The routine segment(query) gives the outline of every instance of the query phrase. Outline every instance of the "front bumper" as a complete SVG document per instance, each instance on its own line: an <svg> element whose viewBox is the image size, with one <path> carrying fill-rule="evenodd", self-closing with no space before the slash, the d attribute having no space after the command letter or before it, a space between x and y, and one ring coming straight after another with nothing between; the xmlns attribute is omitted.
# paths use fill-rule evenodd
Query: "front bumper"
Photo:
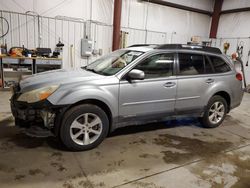
<svg viewBox="0 0 250 188"><path fill-rule="evenodd" d="M57 108L53 105L47 100L40 101L35 103L29 103L25 102L17 101L18 98L21 94L20 89L18 89L18 86L13 86L15 87L13 90L13 94L10 100L11 109L12 113L16 120L20 120L27 123L25 123L25 127L29 127L30 124L35 125L39 125L43 124L44 126L48 128L53 127L54 121L56 114L58 108Z"/></svg>

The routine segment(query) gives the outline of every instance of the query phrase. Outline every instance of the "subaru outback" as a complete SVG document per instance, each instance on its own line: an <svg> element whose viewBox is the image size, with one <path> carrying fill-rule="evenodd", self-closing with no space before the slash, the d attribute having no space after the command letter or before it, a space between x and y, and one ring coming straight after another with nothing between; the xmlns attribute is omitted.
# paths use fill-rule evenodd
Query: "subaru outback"
<svg viewBox="0 0 250 188"><path fill-rule="evenodd" d="M162 121L169 117L184 116L194 116L198 118L203 126L207 128L213 128L219 126L223 121L227 113L232 109L240 105L243 96L242 81L242 75L237 73L231 60L217 48L200 46L175 44L166 44L164 45L136 45L115 51L103 57L84 67L71 70L62 69L40 73L24 78L13 87L13 95L11 99L11 108L17 126L29 129L34 126L53 133L68 149L78 151L91 149L100 144L109 133L120 127L131 125L142 124L153 121Z"/></svg>

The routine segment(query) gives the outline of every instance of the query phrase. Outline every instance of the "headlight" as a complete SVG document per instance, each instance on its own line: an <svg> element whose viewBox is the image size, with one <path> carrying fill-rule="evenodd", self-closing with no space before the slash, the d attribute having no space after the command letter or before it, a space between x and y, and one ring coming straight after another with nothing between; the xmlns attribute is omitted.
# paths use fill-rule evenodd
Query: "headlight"
<svg viewBox="0 0 250 188"><path fill-rule="evenodd" d="M56 91L59 86L57 85L53 85L51 86L45 87L37 89L21 94L21 96L16 100L21 101L31 103L37 102L45 99L49 97L52 93Z"/></svg>

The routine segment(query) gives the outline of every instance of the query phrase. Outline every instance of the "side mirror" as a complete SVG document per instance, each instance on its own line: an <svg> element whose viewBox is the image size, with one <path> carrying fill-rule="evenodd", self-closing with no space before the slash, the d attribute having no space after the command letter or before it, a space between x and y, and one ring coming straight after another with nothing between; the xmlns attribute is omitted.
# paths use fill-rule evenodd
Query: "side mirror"
<svg viewBox="0 0 250 188"><path fill-rule="evenodd" d="M131 70L128 74L128 78L132 80L143 80L145 77L145 73L143 71L136 69Z"/></svg>

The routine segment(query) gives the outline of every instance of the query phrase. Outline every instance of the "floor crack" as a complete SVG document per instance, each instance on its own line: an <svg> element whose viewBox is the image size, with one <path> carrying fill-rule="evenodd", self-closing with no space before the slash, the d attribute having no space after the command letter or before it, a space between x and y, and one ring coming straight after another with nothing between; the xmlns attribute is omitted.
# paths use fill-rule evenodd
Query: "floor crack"
<svg viewBox="0 0 250 188"><path fill-rule="evenodd" d="M183 164L169 169L165 170L152 174L139 178L129 181L119 185L114 186L111 188L115 188L119 187L132 183L145 179L151 177L168 172L172 170L179 169L179 168L187 166L192 164L197 163L204 161L206 160L203 158L199 158L201 159L197 159L197 160L186 163ZM239 149L250 146L250 142L249 144L237 147L234 148L230 150L223 151L220 153L226 153L238 150Z"/></svg>
<svg viewBox="0 0 250 188"><path fill-rule="evenodd" d="M81 172L84 176L88 182L88 186L89 185L92 187L90 188L94 188L94 186L92 182L88 179L87 175L84 171L79 160L78 159L76 155L72 154L78 164L81 171Z"/></svg>

